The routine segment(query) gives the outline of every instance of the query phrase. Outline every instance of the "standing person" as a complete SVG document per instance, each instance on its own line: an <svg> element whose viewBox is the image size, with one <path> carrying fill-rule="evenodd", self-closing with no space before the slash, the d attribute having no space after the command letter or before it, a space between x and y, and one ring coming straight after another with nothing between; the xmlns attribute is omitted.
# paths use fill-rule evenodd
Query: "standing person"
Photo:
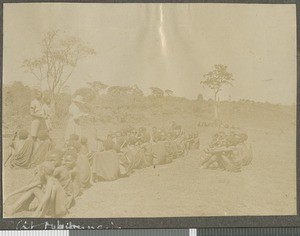
<svg viewBox="0 0 300 236"><path fill-rule="evenodd" d="M34 141L36 141L38 132L44 128L45 124L45 119L42 101L42 92L40 91L36 91L35 95L35 99L31 102L30 110L30 114L32 118L31 127L31 135Z"/></svg>
<svg viewBox="0 0 300 236"><path fill-rule="evenodd" d="M44 100L43 108L44 112L45 120L46 127L48 131L48 134L52 129L52 111L51 113L50 103L51 101L49 97L44 97L43 102Z"/></svg>
<svg viewBox="0 0 300 236"><path fill-rule="evenodd" d="M82 106L84 104L83 97L79 95L77 95L72 101L72 102L69 108L69 118L65 134L65 140L68 140L71 134L75 134L81 137L82 133L82 128L80 122L80 118L82 118L82 117L87 115L81 111L80 106Z"/></svg>

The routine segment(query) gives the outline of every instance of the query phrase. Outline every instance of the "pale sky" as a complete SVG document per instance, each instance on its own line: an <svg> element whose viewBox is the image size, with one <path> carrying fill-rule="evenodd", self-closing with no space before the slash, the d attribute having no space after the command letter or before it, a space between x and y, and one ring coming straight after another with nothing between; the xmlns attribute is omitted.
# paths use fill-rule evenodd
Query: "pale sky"
<svg viewBox="0 0 300 236"><path fill-rule="evenodd" d="M220 95L220 99L227 99L230 95L233 100L244 99L251 99L257 101L286 104L296 104L296 4L287 5L271 4L204 4L200 3L190 4L109 4L90 3L86 4L78 3L27 3L17 4L5 3L4 8L4 37L3 76L4 84L8 84L15 80L22 81L26 84L32 85L36 82L31 75L24 72L21 67L23 59L39 56L39 42L45 32L54 29L66 34L78 37L96 50L97 54L89 57L80 62L74 73L69 85L72 91L85 86L87 81L97 80L110 85L119 85L124 86L136 84L148 94L151 86L159 87L163 89L172 89L176 96L182 96L195 99L200 92L207 98L213 97L212 93L200 85L203 75L211 70L214 64L224 64L228 66L228 71L232 73L235 79L234 86L225 88Z"/></svg>

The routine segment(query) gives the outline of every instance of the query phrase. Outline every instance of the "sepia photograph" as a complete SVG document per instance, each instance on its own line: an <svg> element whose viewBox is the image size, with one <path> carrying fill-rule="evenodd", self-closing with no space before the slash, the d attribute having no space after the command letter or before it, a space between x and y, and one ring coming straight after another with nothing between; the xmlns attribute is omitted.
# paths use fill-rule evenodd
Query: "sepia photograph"
<svg viewBox="0 0 300 236"><path fill-rule="evenodd" d="M3 218L140 218L163 217L251 216L297 215L296 162L297 57L296 4L151 3L3 3L2 129L2 168Z"/></svg>

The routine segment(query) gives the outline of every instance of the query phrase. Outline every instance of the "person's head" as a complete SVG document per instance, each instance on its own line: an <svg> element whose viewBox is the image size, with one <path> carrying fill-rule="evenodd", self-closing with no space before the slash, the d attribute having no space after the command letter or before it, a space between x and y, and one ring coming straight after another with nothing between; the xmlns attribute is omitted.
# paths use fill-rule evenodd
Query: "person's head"
<svg viewBox="0 0 300 236"><path fill-rule="evenodd" d="M79 141L79 136L76 134L71 134L69 138L69 141Z"/></svg>
<svg viewBox="0 0 300 236"><path fill-rule="evenodd" d="M26 140L28 138L29 134L29 132L25 129L21 129L18 134L19 139L22 140Z"/></svg>
<svg viewBox="0 0 300 236"><path fill-rule="evenodd" d="M47 155L46 160L52 163L56 167L60 166L62 162L63 152L62 150L58 149L53 149L49 151Z"/></svg>
<svg viewBox="0 0 300 236"><path fill-rule="evenodd" d="M78 153L80 152L81 148L81 144L77 141L69 141L67 145L68 150L72 150L77 152Z"/></svg>
<svg viewBox="0 0 300 236"><path fill-rule="evenodd" d="M51 177L53 173L55 169L55 168L54 164L48 161L46 161L42 163L37 167L36 172L36 174L40 177L42 181L45 181L50 175Z"/></svg>
<svg viewBox="0 0 300 236"><path fill-rule="evenodd" d="M38 91L35 91L35 98L40 101L41 100L42 100L43 95L41 91L40 90L36 90Z"/></svg>
<svg viewBox="0 0 300 236"><path fill-rule="evenodd" d="M47 132L48 131L42 130L38 132L38 136L37 137L40 141L44 141L48 139L49 137Z"/></svg>
<svg viewBox="0 0 300 236"><path fill-rule="evenodd" d="M87 145L88 141L89 140L85 137L81 137L80 143L83 145Z"/></svg>
<svg viewBox="0 0 300 236"><path fill-rule="evenodd" d="M75 166L77 159L78 156L76 152L71 150L70 150L66 151L66 152L63 157L62 164L68 168L68 169L72 169Z"/></svg>

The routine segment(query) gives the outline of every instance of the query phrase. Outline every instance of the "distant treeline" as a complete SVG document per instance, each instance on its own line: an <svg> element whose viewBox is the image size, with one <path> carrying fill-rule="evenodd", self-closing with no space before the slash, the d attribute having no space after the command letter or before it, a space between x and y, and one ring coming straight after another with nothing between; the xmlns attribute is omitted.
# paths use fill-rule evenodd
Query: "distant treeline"
<svg viewBox="0 0 300 236"><path fill-rule="evenodd" d="M85 110L90 114L89 122L133 122L136 120L144 119L148 114L153 115L160 115L178 113L205 113L205 117L209 118L213 113L213 99L205 100L201 94L194 100L173 96L173 91L169 90L165 91L158 88L150 88L152 92L149 96L145 96L142 90L136 85L128 87L114 86L104 86L99 82L89 83L87 87L78 89L74 94L63 92L56 97L55 106L54 125L57 126L63 125L68 114L68 109L73 97L79 95L83 97L86 102ZM3 85L3 122L4 128L15 128L18 126L28 126L30 122L30 103L33 98L35 89L25 85L21 82L14 82L11 86ZM280 105L273 105L269 103L263 103L242 99L238 101L220 101L221 112L227 104L231 104L230 109L237 111L242 111L243 104L273 107L277 107ZM43 91L44 96L50 96L48 91Z"/></svg>

